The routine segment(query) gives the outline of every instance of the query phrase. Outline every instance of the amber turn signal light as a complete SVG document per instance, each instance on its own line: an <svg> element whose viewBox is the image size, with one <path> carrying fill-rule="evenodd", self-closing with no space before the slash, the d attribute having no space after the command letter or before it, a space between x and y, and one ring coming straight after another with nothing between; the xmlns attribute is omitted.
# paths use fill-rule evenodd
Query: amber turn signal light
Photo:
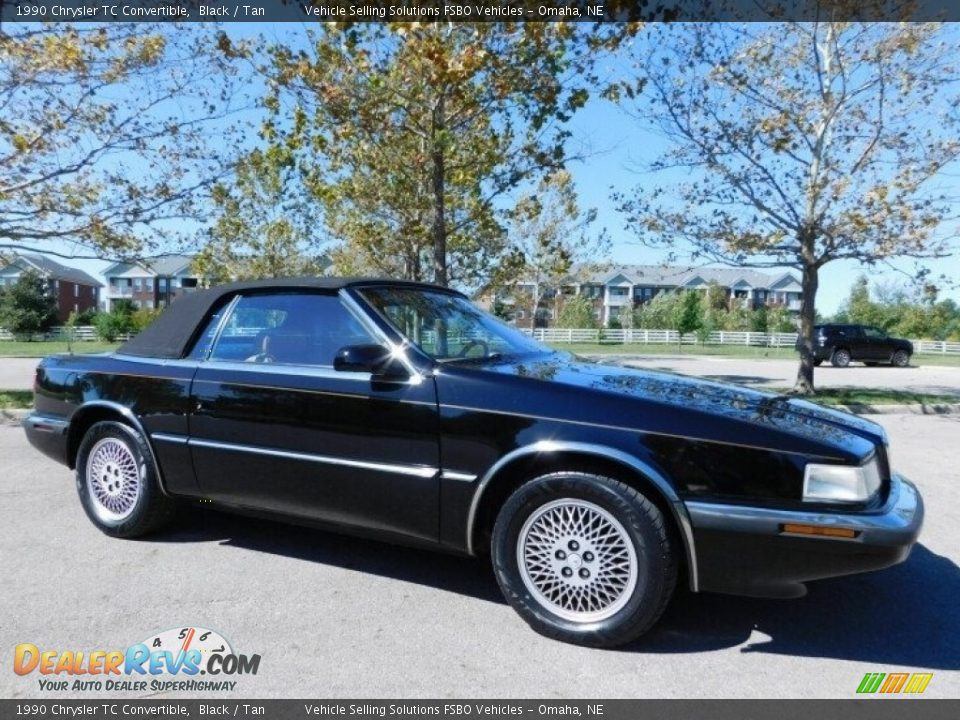
<svg viewBox="0 0 960 720"><path fill-rule="evenodd" d="M797 534L815 536L837 537L853 539L859 534L852 529L836 527L828 527L800 524L785 524L781 526L782 533Z"/></svg>

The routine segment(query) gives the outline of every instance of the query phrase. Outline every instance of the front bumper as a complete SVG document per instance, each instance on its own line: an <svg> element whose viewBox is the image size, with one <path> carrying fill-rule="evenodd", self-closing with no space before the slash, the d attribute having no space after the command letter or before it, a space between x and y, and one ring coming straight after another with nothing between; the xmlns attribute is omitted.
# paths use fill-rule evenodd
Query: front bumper
<svg viewBox="0 0 960 720"><path fill-rule="evenodd" d="M703 502L686 502L694 534L700 590L765 597L800 597L806 593L804 582L886 568L905 560L917 539L923 522L924 510L922 499L916 487L900 475L894 473L886 503L880 510L860 512L789 511ZM785 532L783 527L790 524L853 530L855 538L844 538L798 535Z"/></svg>

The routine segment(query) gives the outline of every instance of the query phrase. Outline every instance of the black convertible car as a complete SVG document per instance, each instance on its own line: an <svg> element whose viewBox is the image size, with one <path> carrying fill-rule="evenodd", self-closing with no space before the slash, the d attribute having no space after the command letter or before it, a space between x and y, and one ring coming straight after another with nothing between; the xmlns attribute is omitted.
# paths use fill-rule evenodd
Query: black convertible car
<svg viewBox="0 0 960 720"><path fill-rule="evenodd" d="M203 499L223 508L268 515L473 555L489 555L505 597L532 627L549 636L585 645L610 646L630 641L657 622L680 577L691 589L773 597L800 597L807 581L888 567L905 559L920 530L924 508L915 486L892 471L884 431L872 422L795 399L674 375L595 364L545 348L479 310L458 292L428 285L380 280L297 279L238 283L192 294L177 301L143 332L111 355L48 357L36 369L36 412L24 423L32 445L76 470L78 495L92 523L109 535L134 538L159 528L171 515L176 500Z"/></svg>

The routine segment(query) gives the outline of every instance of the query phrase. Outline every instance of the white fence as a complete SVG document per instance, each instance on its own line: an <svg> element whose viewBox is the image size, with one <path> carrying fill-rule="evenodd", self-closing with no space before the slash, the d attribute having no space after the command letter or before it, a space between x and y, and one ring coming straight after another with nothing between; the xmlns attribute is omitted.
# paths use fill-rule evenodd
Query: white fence
<svg viewBox="0 0 960 720"><path fill-rule="evenodd" d="M49 329L46 333L42 333L34 335L30 338L33 341L64 341L71 339L75 342L85 342L98 340L96 329L92 326L78 326L73 328L71 337L71 329L63 326L56 326ZM4 329L0 328L0 340L6 340L23 339L21 338L15 338L11 333ZM125 334L117 337L118 340L123 341L128 340L130 336Z"/></svg>
<svg viewBox="0 0 960 720"><path fill-rule="evenodd" d="M538 328L533 330L524 328L520 331L539 341L549 343L592 343L625 344L671 344L694 345L702 343L696 334L686 334L680 337L678 331L650 329L588 329ZM751 347L784 348L794 348L797 337L797 333L769 333L738 331L714 331L708 335L704 344L711 345L735 345ZM960 342L913 340L915 352L922 353L960 354Z"/></svg>
<svg viewBox="0 0 960 720"><path fill-rule="evenodd" d="M687 334L680 338L677 331L650 329L586 329L538 328L533 330L521 329L524 334L531 335L538 341L549 343L663 344L674 344L693 345L700 344L700 338L695 334ZM751 347L793 348L797 337L796 333L768 333L737 331L714 331L707 337L705 345L735 345ZM960 342L924 340L912 340L916 353L960 354ZM32 336L34 341L52 340L67 341L70 328L59 326L51 328L47 333ZM94 341L98 339L95 328L91 326L74 327L72 340L76 342ZM227 334L256 334L257 328L242 328L244 329L227 330ZM0 328L0 340L13 340L13 336L6 330ZM126 334L116 338L122 342L130 338Z"/></svg>

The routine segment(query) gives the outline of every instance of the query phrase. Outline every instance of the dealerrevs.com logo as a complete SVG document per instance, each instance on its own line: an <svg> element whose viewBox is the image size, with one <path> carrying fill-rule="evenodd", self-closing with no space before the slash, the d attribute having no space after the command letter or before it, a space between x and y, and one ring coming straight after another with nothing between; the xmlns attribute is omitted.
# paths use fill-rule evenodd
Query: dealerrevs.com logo
<svg viewBox="0 0 960 720"><path fill-rule="evenodd" d="M170 629L153 635L122 650L59 650L42 648L30 643L17 644L14 654L14 672L21 676L37 675L39 690L46 692L69 691L123 692L200 691L233 691L239 683L231 678L241 675L254 675L259 671L261 654L244 655L234 652L229 642L217 632L199 627L189 626Z"/></svg>

